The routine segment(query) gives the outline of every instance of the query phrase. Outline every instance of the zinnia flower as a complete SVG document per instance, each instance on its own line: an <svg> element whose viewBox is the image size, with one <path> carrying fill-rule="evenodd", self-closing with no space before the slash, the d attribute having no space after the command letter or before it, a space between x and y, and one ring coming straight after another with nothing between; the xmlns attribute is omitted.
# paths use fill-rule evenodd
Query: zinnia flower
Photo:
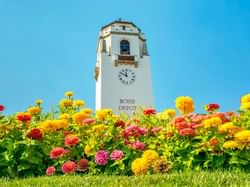
<svg viewBox="0 0 250 187"><path fill-rule="evenodd" d="M220 107L218 104L212 103L213 104L209 104L205 106L205 110L208 112L212 112L219 109Z"/></svg>
<svg viewBox="0 0 250 187"><path fill-rule="evenodd" d="M84 120L88 118L89 118L89 114L85 112L81 111L77 113L76 112L73 116L73 120L76 121L74 122L80 125L84 124Z"/></svg>
<svg viewBox="0 0 250 187"><path fill-rule="evenodd" d="M64 95L67 97L72 97L74 94L75 93L71 91L67 91L67 93L66 91Z"/></svg>
<svg viewBox="0 0 250 187"><path fill-rule="evenodd" d="M104 120L108 117L106 116L112 115L112 109L102 109L97 111L96 112L96 118L100 120Z"/></svg>
<svg viewBox="0 0 250 187"><path fill-rule="evenodd" d="M84 153L89 156L92 155L94 155L94 151L92 147L91 146L87 144L84 149Z"/></svg>
<svg viewBox="0 0 250 187"><path fill-rule="evenodd" d="M42 131L38 128L34 128L32 129L28 132L27 137L31 139L39 140L43 139L43 135Z"/></svg>
<svg viewBox="0 0 250 187"><path fill-rule="evenodd" d="M39 99L35 101L36 105L38 105L38 106L42 104L43 102L43 100Z"/></svg>
<svg viewBox="0 0 250 187"><path fill-rule="evenodd" d="M83 120L83 123L86 124L91 124L95 122L95 120L91 118L87 118Z"/></svg>
<svg viewBox="0 0 250 187"><path fill-rule="evenodd" d="M123 158L124 154L121 150L115 150L111 153L110 158L111 156L111 160L116 160L114 161L118 160L121 160Z"/></svg>
<svg viewBox="0 0 250 187"><path fill-rule="evenodd" d="M73 104L72 100L68 99L62 99L59 103L60 106L63 107L68 107L73 105Z"/></svg>
<svg viewBox="0 0 250 187"><path fill-rule="evenodd" d="M219 144L219 140L216 138L212 138L212 140L211 138L209 142L210 146L215 146Z"/></svg>
<svg viewBox="0 0 250 187"><path fill-rule="evenodd" d="M36 106L28 108L28 113L30 113L32 115L36 115L40 113L41 111L40 107Z"/></svg>
<svg viewBox="0 0 250 187"><path fill-rule="evenodd" d="M204 120L203 123L205 128L216 127L219 125L221 125L223 123L220 117L212 117L212 118Z"/></svg>
<svg viewBox="0 0 250 187"><path fill-rule="evenodd" d="M172 119L174 118L176 114L176 110L174 109L168 109L164 110L161 114L160 112L159 118L163 120Z"/></svg>
<svg viewBox="0 0 250 187"><path fill-rule="evenodd" d="M50 176L54 174L56 172L56 168L53 166L51 166L47 168L46 171L46 175Z"/></svg>
<svg viewBox="0 0 250 187"><path fill-rule="evenodd" d="M66 146L75 146L79 143L80 139L79 137L73 135L69 135L65 137L65 143L64 141L65 145Z"/></svg>
<svg viewBox="0 0 250 187"><path fill-rule="evenodd" d="M242 130L235 134L235 136L234 136L236 141L240 144L245 147L250 147L250 130Z"/></svg>
<svg viewBox="0 0 250 187"><path fill-rule="evenodd" d="M136 175L146 174L148 170L149 166L147 160L146 160L142 158L139 158L135 159L132 163L132 168L131 168L133 173Z"/></svg>
<svg viewBox="0 0 250 187"><path fill-rule="evenodd" d="M147 108L149 109L144 109L143 112L144 115L152 115L156 114L156 110L153 108Z"/></svg>
<svg viewBox="0 0 250 187"><path fill-rule="evenodd" d="M77 168L77 166L75 162L71 161L68 161L64 163L61 167L62 172L66 174L69 174L75 172L75 171Z"/></svg>
<svg viewBox="0 0 250 187"><path fill-rule="evenodd" d="M236 141L230 140L231 141L226 141L223 145L224 148L227 149L235 149L239 147L239 145Z"/></svg>
<svg viewBox="0 0 250 187"><path fill-rule="evenodd" d="M128 146L135 150L141 150L141 151L145 149L145 144L143 142L137 141L135 141L131 143L128 143Z"/></svg>
<svg viewBox="0 0 250 187"><path fill-rule="evenodd" d="M220 126L218 128L219 133L223 133L221 134L225 133L232 136L233 135L241 130L242 128L239 127L234 125L233 124L232 122L228 122L224 124L223 124Z"/></svg>
<svg viewBox="0 0 250 187"><path fill-rule="evenodd" d="M88 170L89 164L88 160L86 159L80 159L78 163L77 164L77 170L79 171L83 171L81 172Z"/></svg>
<svg viewBox="0 0 250 187"><path fill-rule="evenodd" d="M142 158L146 160L148 160L146 161L150 164L154 162L159 156L157 152L154 150L147 150L143 152Z"/></svg>
<svg viewBox="0 0 250 187"><path fill-rule="evenodd" d="M16 115L16 119L23 122L27 122L31 121L31 115L29 113L25 112L21 112Z"/></svg>
<svg viewBox="0 0 250 187"><path fill-rule="evenodd" d="M0 105L0 112L4 111L5 109L4 105Z"/></svg>
<svg viewBox="0 0 250 187"><path fill-rule="evenodd" d="M108 163L109 157L108 152L104 150L99 150L101 151L96 152L95 157L95 163L98 165L106 165Z"/></svg>
<svg viewBox="0 0 250 187"><path fill-rule="evenodd" d="M185 96L180 96L182 97L178 97L175 101L176 105L176 107L180 112L182 114L188 114L194 111L194 103L191 97Z"/></svg>
<svg viewBox="0 0 250 187"><path fill-rule="evenodd" d="M73 102L73 106L78 107L79 107L79 108L84 106L85 104L86 103L82 100L74 100Z"/></svg>
<svg viewBox="0 0 250 187"><path fill-rule="evenodd" d="M170 171L172 167L171 163L164 157L162 157L158 159L153 162L152 166L154 173L159 174L161 174L166 173Z"/></svg>
<svg viewBox="0 0 250 187"><path fill-rule="evenodd" d="M65 155L66 151L64 148L60 147L57 147L53 148L50 152L50 158L52 159L56 159Z"/></svg>
<svg viewBox="0 0 250 187"><path fill-rule="evenodd" d="M250 102L245 102L247 103L242 103L240 107L241 110L249 110L250 108Z"/></svg>
<svg viewBox="0 0 250 187"><path fill-rule="evenodd" d="M183 136L195 136L195 132L193 128L183 128L185 129L180 129L179 132L180 135Z"/></svg>
<svg viewBox="0 0 250 187"><path fill-rule="evenodd" d="M250 94L247 94L242 97L241 98L241 104L245 103L249 103L250 101Z"/></svg>

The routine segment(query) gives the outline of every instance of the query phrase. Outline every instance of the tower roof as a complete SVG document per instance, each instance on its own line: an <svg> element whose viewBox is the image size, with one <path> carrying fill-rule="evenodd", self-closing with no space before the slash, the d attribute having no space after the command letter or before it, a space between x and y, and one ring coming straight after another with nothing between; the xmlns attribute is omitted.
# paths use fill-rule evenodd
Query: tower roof
<svg viewBox="0 0 250 187"><path fill-rule="evenodd" d="M141 29L132 22L120 20L122 19L120 17L119 19L112 22L102 27L101 30L102 30L114 24L127 24L131 25L135 27L141 32Z"/></svg>

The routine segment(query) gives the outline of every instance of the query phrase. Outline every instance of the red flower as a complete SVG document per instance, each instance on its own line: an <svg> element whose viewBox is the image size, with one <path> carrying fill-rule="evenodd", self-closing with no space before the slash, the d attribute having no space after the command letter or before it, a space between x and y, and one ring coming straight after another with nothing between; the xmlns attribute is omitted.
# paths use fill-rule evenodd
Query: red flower
<svg viewBox="0 0 250 187"><path fill-rule="evenodd" d="M195 131L191 128L183 128L185 129L181 129L179 132L180 135L183 136L194 136L195 135Z"/></svg>
<svg viewBox="0 0 250 187"><path fill-rule="evenodd" d="M65 137L65 143L64 141L65 145L66 146L75 146L79 143L80 139L79 137L71 135L69 135Z"/></svg>
<svg viewBox="0 0 250 187"><path fill-rule="evenodd" d="M71 161L67 161L69 162L65 162L61 167L62 172L66 174L68 174L72 173L76 170L77 166L75 162Z"/></svg>
<svg viewBox="0 0 250 187"><path fill-rule="evenodd" d="M149 109L144 109L143 112L144 115L151 115L156 114L156 110L152 108L147 108Z"/></svg>
<svg viewBox="0 0 250 187"><path fill-rule="evenodd" d="M30 130L27 135L28 138L36 140L41 140L43 137L42 131L38 128L34 128Z"/></svg>
<svg viewBox="0 0 250 187"><path fill-rule="evenodd" d="M88 119L84 119L83 122L83 123L87 124L91 124L95 122L95 120L91 118L86 118Z"/></svg>
<svg viewBox="0 0 250 187"><path fill-rule="evenodd" d="M21 112L16 115L16 119L20 121L25 122L31 121L31 115L28 113Z"/></svg>
<svg viewBox="0 0 250 187"><path fill-rule="evenodd" d="M50 176L54 174L56 172L56 168L53 166L51 166L47 168L46 171L46 175Z"/></svg>
<svg viewBox="0 0 250 187"><path fill-rule="evenodd" d="M212 103L213 104L209 104L205 106L205 110L209 112L211 112L219 109L220 107L218 104Z"/></svg>
<svg viewBox="0 0 250 187"><path fill-rule="evenodd" d="M0 105L0 112L4 111L5 109L4 105Z"/></svg>
<svg viewBox="0 0 250 187"><path fill-rule="evenodd" d="M79 160L79 162L77 164L77 170L80 171L84 171L88 170L89 163L87 159L83 159Z"/></svg>
<svg viewBox="0 0 250 187"><path fill-rule="evenodd" d="M174 119L174 123L184 122L185 120L185 118L183 117L177 117Z"/></svg>
<svg viewBox="0 0 250 187"><path fill-rule="evenodd" d="M184 121L185 122L180 122L175 124L175 127L180 130L180 129L189 128L189 125Z"/></svg>
<svg viewBox="0 0 250 187"><path fill-rule="evenodd" d="M121 128L125 127L126 124L125 123L123 120L118 120L120 121L115 122L115 126L118 127L123 127Z"/></svg>
<svg viewBox="0 0 250 187"><path fill-rule="evenodd" d="M66 153L64 148L60 147L57 147L53 148L50 152L50 157L51 159L55 159L61 157Z"/></svg>

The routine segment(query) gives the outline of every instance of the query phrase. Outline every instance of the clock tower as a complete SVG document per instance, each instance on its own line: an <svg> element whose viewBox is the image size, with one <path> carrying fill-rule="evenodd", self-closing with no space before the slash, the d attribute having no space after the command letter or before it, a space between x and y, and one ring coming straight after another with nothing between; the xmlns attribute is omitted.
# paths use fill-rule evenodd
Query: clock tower
<svg viewBox="0 0 250 187"><path fill-rule="evenodd" d="M130 115L141 107L153 107L153 97L151 73L149 54L148 55L146 40L143 33L141 31L134 23L125 21L120 19L102 27L99 35L97 47L97 60L95 68L96 92L96 110L103 108L111 108L115 114L125 113Z"/></svg>

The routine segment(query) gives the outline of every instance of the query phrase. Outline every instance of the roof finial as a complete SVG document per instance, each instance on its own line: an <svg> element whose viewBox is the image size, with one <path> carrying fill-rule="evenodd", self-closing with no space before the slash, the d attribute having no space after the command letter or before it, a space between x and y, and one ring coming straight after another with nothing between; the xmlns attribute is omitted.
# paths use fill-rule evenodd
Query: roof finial
<svg viewBox="0 0 250 187"><path fill-rule="evenodd" d="M121 18L117 19L120 21L123 19Z"/></svg>

